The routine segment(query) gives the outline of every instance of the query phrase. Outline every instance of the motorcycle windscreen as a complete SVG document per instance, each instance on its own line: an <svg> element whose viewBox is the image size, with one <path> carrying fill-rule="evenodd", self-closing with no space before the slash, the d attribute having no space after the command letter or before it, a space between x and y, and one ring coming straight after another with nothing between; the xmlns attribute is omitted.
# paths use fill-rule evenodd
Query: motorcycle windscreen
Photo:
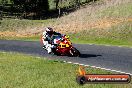
<svg viewBox="0 0 132 88"><path fill-rule="evenodd" d="M62 37L60 36L54 36L53 39L53 43L55 44L59 44Z"/></svg>

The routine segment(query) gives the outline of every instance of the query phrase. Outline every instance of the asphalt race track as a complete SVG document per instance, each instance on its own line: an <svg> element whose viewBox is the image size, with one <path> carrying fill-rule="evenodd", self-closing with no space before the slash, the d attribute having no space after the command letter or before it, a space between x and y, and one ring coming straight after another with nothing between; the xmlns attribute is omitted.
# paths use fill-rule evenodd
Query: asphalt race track
<svg viewBox="0 0 132 88"><path fill-rule="evenodd" d="M13 41L7 40L0 40L0 51L7 51L18 52L40 56L49 57L51 59L59 59L70 62L83 64L88 65L100 67L124 72L132 74L132 48L120 47L109 46L97 45L77 44L73 45L80 51L82 55L80 57L76 57L60 56L50 55L44 50L43 50L41 45L40 42L32 41L21 41L11 40Z"/></svg>

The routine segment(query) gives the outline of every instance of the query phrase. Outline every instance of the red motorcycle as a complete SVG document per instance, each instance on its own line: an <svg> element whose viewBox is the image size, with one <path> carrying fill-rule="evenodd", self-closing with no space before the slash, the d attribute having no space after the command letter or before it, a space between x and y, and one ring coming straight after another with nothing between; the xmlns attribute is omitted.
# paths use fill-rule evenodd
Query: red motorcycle
<svg viewBox="0 0 132 88"><path fill-rule="evenodd" d="M77 56L75 57L80 56L80 52L74 47L73 46L71 42L72 41L70 41L68 36L54 35L52 37L53 41L52 39L52 44L54 44L55 48L52 49L52 52L56 55L62 55L73 56Z"/></svg>

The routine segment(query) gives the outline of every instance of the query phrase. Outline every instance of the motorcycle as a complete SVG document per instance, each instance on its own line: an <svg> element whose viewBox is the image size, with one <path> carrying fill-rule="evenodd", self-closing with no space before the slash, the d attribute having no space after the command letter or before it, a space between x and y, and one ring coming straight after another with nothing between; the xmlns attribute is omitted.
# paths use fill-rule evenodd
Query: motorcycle
<svg viewBox="0 0 132 88"><path fill-rule="evenodd" d="M59 56L60 54L61 56L63 55L72 56L76 56L74 57L80 56L80 52L74 47L73 46L69 38L69 36L64 35L66 36L57 35L53 35L52 38L52 43L55 47L56 48L52 48L53 55L54 54Z"/></svg>

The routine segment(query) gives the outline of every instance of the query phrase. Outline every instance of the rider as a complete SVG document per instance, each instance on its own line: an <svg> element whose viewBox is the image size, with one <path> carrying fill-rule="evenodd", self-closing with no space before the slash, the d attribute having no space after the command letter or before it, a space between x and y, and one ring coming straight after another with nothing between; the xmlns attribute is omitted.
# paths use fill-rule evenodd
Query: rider
<svg viewBox="0 0 132 88"><path fill-rule="evenodd" d="M46 27L44 32L43 33L43 38L42 36L43 45L44 43L43 49L46 49L50 55L51 52L52 54L52 49L54 46L52 43L52 36L55 35L62 35L59 33L52 30L54 29L50 27Z"/></svg>

